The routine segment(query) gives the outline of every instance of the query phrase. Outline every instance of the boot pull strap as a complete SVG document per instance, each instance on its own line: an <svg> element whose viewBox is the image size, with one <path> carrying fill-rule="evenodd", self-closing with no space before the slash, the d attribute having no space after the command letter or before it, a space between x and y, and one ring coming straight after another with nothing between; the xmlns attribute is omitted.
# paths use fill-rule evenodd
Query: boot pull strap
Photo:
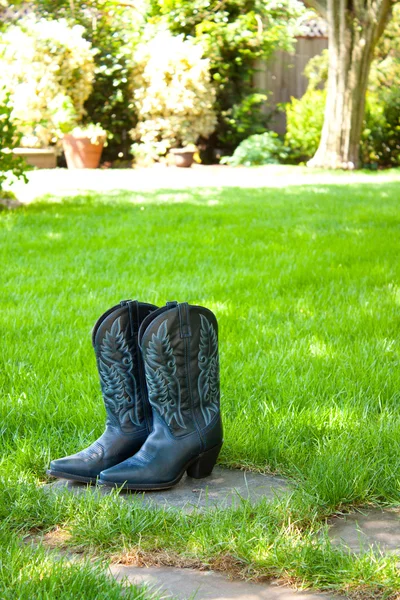
<svg viewBox="0 0 400 600"><path fill-rule="evenodd" d="M192 333L191 332L189 316L189 307L188 303L179 303L178 306L179 317L180 327L180 337L182 338L191 337Z"/></svg>
<svg viewBox="0 0 400 600"><path fill-rule="evenodd" d="M138 332L140 319L139 316L139 303L136 299L135 301L130 300L126 302L129 314L130 332L132 337Z"/></svg>
<svg viewBox="0 0 400 600"><path fill-rule="evenodd" d="M171 302L166 302L166 306L168 309L173 308L178 306L178 302L176 301L169 301Z"/></svg>

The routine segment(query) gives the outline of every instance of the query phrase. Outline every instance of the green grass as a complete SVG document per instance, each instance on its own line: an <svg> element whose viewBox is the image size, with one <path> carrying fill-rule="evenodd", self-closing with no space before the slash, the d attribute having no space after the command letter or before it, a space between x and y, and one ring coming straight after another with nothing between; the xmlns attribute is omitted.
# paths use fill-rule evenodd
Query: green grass
<svg viewBox="0 0 400 600"><path fill-rule="evenodd" d="M0 325L0 412L1 482L0 513L5 531L19 532L63 526L73 534L69 542L106 555L136 548L165 551L216 565L226 556L236 557L242 574L250 576L279 576L327 589L367 589L384 595L400 588L394 559L367 555L358 559L332 547L325 535L318 534L322 517L342 508L369 503L400 503L400 380L399 357L400 303L400 225L398 176L383 183L377 173L368 184L323 184L275 189L207 189L76 196L57 203L48 199L0 216L1 300ZM44 480L48 460L83 448L103 431L104 416L90 336L91 326L104 310L127 296L163 305L167 299L201 303L215 311L220 325L221 380L225 441L220 460L227 465L245 465L290 476L297 485L293 496L252 510L246 505L211 516L151 512L139 504L129 511L118 499L50 497L32 483Z"/></svg>
<svg viewBox="0 0 400 600"><path fill-rule="evenodd" d="M10 537L8 533L5 540L4 533L0 533L0 597L4 600L51 600L60 598L67 600L82 598L86 600L145 600L155 599L159 597L144 588L139 588L135 586L127 586L122 594L122 586L104 573L104 565L85 562L72 561L45 551L42 547L36 548L21 545L20 541L14 536Z"/></svg>

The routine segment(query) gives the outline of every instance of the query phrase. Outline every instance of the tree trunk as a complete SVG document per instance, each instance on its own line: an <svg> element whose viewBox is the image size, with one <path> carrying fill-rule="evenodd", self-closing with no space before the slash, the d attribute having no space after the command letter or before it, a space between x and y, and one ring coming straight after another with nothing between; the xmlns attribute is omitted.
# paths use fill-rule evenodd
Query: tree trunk
<svg viewBox="0 0 400 600"><path fill-rule="evenodd" d="M315 155L307 165L314 167L354 169L359 166L360 141L365 111L365 98L369 73L375 47L389 19L393 0L327 0L327 14L329 30L329 63L326 104L324 122L320 143Z"/></svg>

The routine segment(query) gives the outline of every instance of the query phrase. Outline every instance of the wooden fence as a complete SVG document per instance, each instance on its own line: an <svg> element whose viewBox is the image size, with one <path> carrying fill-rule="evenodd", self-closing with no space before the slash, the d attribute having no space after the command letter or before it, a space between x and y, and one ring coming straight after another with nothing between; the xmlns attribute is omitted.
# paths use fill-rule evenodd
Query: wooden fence
<svg viewBox="0 0 400 600"><path fill-rule="evenodd" d="M308 81L304 74L304 69L310 59L328 47L328 39L323 37L298 37L294 55L281 51L276 52L269 62L257 61L257 70L254 77L254 85L258 90L263 91L269 96L266 108L268 112L279 104L288 102L292 96L300 99L306 91ZM285 112L278 112L274 116L270 126L279 133L284 133L286 128Z"/></svg>

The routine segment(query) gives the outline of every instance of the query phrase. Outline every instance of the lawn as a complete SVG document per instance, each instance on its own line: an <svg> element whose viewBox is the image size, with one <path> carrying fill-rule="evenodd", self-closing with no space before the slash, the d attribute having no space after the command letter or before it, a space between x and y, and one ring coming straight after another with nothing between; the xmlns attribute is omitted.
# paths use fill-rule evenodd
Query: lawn
<svg viewBox="0 0 400 600"><path fill-rule="evenodd" d="M399 172L391 178L371 174L369 183L334 182L303 185L257 189L214 188L83 194L55 201L46 198L19 209L0 213L1 296L0 403L0 519L0 578L11 597L20 588L7 574L21 553L30 552L28 563L51 561L36 551L21 548L17 540L28 532L59 528L66 531L66 544L102 557L143 552L147 557L165 555L170 562L201 563L249 577L279 577L300 585L384 595L400 591L400 578L395 559L370 554L357 558L330 546L323 517L361 504L400 504L400 374L399 363L400 303L400 249ZM247 504L209 515L183 515L121 503L116 494L106 498L90 494L79 499L49 494L41 488L50 457L59 457L88 445L103 431L104 415L90 334L96 318L111 305L128 296L160 305L174 299L211 307L219 319L222 399L225 439L219 461L228 466L253 468L290 477L294 492L283 499L251 509ZM77 567L71 578L93 577L86 566ZM57 563L47 569L57 579ZM98 586L114 585L98 576ZM120 590L113 590L107 597L119 597Z"/></svg>

